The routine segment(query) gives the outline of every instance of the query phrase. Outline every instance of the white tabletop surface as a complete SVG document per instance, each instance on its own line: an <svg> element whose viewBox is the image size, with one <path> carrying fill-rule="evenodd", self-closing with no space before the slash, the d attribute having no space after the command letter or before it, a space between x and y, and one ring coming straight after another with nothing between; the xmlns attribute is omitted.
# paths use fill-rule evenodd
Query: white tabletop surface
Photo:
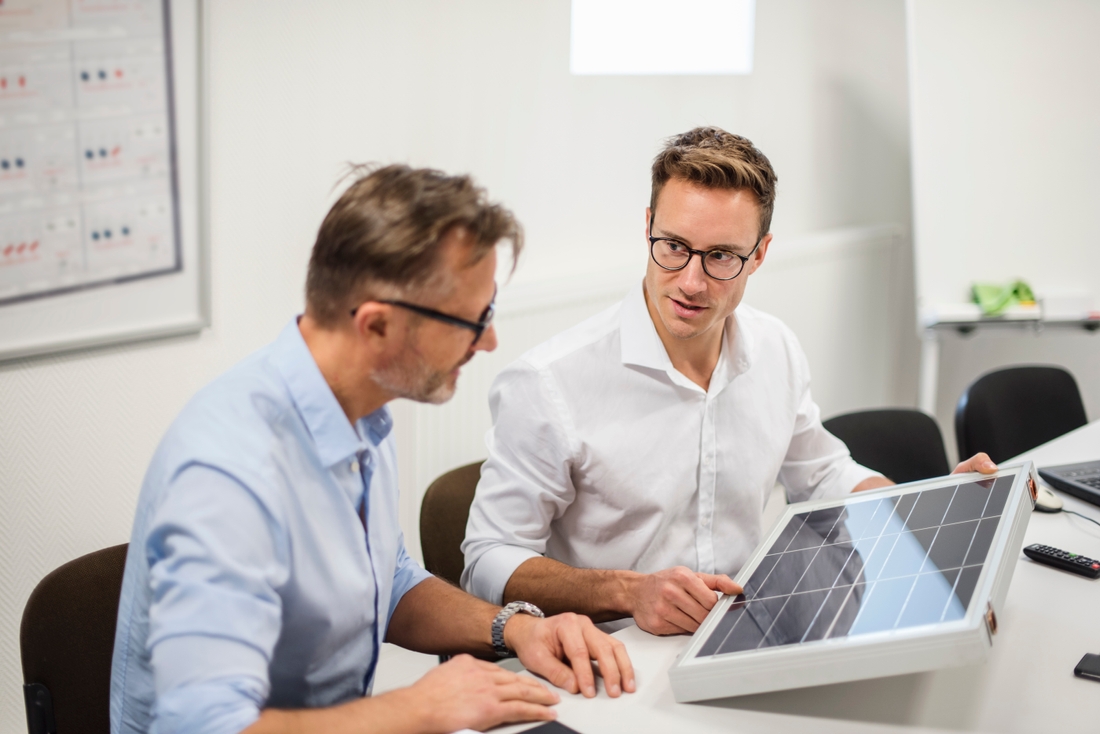
<svg viewBox="0 0 1100 734"><path fill-rule="evenodd" d="M585 734L628 732L842 732L949 730L996 732L1100 732L1100 684L1073 676L1073 668L1086 652L1100 653L1100 582L1034 563L1021 554L1003 611L998 611L999 627L988 662L974 666L690 704L678 704L673 699L667 672L689 637L654 637L632 626L615 634L626 643L637 672L638 692L611 700L602 691L592 700L566 694L558 708L559 721ZM1030 519L1024 544L1043 543L1100 559L1100 527L1065 513L1047 514L1035 512ZM1018 457L1036 461L1040 467L1100 458L1100 420ZM1068 507L1100 520L1100 508L1061 494ZM530 725L505 728L502 732L522 731Z"/></svg>

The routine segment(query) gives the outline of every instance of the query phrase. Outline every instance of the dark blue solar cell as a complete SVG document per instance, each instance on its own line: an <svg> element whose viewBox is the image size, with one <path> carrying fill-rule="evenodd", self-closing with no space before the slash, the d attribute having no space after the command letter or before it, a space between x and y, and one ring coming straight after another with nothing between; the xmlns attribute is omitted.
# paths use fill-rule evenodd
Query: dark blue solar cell
<svg viewBox="0 0 1100 734"><path fill-rule="evenodd" d="M807 592L790 595L766 635L760 647L768 647L792 644L801 642L808 629L828 597L828 590Z"/></svg>
<svg viewBox="0 0 1100 734"><path fill-rule="evenodd" d="M879 575L880 579L892 578L915 575L919 572L924 563L927 553L927 548L931 547L937 528L928 528L908 533L900 534L885 565Z"/></svg>
<svg viewBox="0 0 1100 734"><path fill-rule="evenodd" d="M821 547L795 588L795 593L832 588L836 584L852 553L853 549L852 544L844 544Z"/></svg>
<svg viewBox="0 0 1100 734"><path fill-rule="evenodd" d="M757 594L757 597L770 597L790 594L799 581L816 554L818 549L807 549L796 551L790 551L781 555L778 561Z"/></svg>
<svg viewBox="0 0 1100 734"><path fill-rule="evenodd" d="M897 625L898 629L936 623L940 621L949 600L953 598L952 586L954 579L949 579L939 573L930 573L919 576Z"/></svg>
<svg viewBox="0 0 1100 734"><path fill-rule="evenodd" d="M937 526L941 524L953 497L957 487L944 487L921 492L919 500L911 512L906 524L913 530Z"/></svg>
<svg viewBox="0 0 1100 734"><path fill-rule="evenodd" d="M902 495L892 498L895 506L894 513L903 523L907 520L909 515L917 501L920 493L911 493Z"/></svg>
<svg viewBox="0 0 1100 734"><path fill-rule="evenodd" d="M732 603L698 653L697 657L703 657L713 655L725 640L743 612L745 606L744 597L740 595L739 600Z"/></svg>
<svg viewBox="0 0 1100 734"><path fill-rule="evenodd" d="M945 524L967 521L980 518L983 510L987 503L990 491L993 483L988 481L982 481L960 485L957 489L955 496L944 520Z"/></svg>
<svg viewBox="0 0 1100 734"><path fill-rule="evenodd" d="M850 587L840 607L840 611L833 622L831 630L826 631L829 639L848 636L853 623L857 618L863 602L872 584L857 584Z"/></svg>
<svg viewBox="0 0 1100 734"><path fill-rule="evenodd" d="M853 540L857 540L868 535L872 537L878 535L886 521L886 517L892 510L892 505L886 500L853 502L849 504L843 522L849 534ZM880 506L885 503L887 507L880 512Z"/></svg>
<svg viewBox="0 0 1100 734"><path fill-rule="evenodd" d="M846 601L853 587L847 586L837 586L830 590L828 596L812 621L803 639L806 642L824 639L829 632L834 623L838 618L838 613ZM847 622L850 626L851 619Z"/></svg>
<svg viewBox="0 0 1100 734"><path fill-rule="evenodd" d="M977 583L978 578L982 570L981 566L974 566L965 568L961 570L955 587L955 595L958 599L964 610L968 607Z"/></svg>
<svg viewBox="0 0 1100 734"><path fill-rule="evenodd" d="M941 527L934 541L922 570L926 572L962 567L978 524L976 520Z"/></svg>
<svg viewBox="0 0 1100 734"><path fill-rule="evenodd" d="M744 585L744 593L749 599L754 598L759 590L763 585L780 557L780 555L767 555L760 562L750 578Z"/></svg>
<svg viewBox="0 0 1100 734"><path fill-rule="evenodd" d="M966 558L964 565L979 565L985 562L990 547L999 522L999 518L987 518L980 522L976 531Z"/></svg>
<svg viewBox="0 0 1100 734"><path fill-rule="evenodd" d="M859 615L849 632L850 635L854 635L889 630L893 629L915 583L916 576L877 581L862 602Z"/></svg>
<svg viewBox="0 0 1100 734"><path fill-rule="evenodd" d="M770 615L758 613L762 610L763 602L757 601L748 603L745 608L744 613L740 614L733 628L718 648L717 655L756 649L763 639L765 632L758 618L762 616L770 628Z"/></svg>
<svg viewBox="0 0 1100 734"><path fill-rule="evenodd" d="M865 579L869 581L877 580L881 574L888 560L899 537L898 533L880 536L877 540L873 548L868 555L864 555L863 549L857 547L863 559L864 570L863 571Z"/></svg>
<svg viewBox="0 0 1100 734"><path fill-rule="evenodd" d="M801 515L796 515L790 519L777 538L767 553L772 554L780 553L786 550L791 541L803 526L803 520L809 513Z"/></svg>
<svg viewBox="0 0 1100 734"><path fill-rule="evenodd" d="M1013 478L1008 476L998 478L990 494L989 500L982 514L983 517L995 517L1002 513L1007 500L1008 494L1011 487Z"/></svg>

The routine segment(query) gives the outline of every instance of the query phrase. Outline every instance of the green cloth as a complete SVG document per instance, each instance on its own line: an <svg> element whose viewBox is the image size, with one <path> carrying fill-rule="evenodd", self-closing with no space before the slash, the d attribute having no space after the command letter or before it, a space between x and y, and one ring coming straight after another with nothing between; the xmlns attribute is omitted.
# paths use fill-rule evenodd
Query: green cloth
<svg viewBox="0 0 1100 734"><path fill-rule="evenodd" d="M1029 285L1020 279L1005 285L976 283L972 285L972 301L979 305L984 315L989 316L997 316L1003 313L1007 308L1017 305L1033 305L1035 301L1034 295Z"/></svg>

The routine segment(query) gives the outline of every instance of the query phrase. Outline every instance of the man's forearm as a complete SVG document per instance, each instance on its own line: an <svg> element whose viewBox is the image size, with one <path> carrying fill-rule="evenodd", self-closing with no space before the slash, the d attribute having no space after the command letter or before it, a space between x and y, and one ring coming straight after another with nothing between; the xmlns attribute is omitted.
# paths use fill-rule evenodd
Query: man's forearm
<svg viewBox="0 0 1100 734"><path fill-rule="evenodd" d="M548 558L539 557L527 560L518 567L506 584L503 595L504 603L519 600L528 601L538 606L548 615L570 612L587 615L595 622L604 622L632 616L634 611L632 604L634 587L642 578L642 574L630 571L612 570L578 569Z"/></svg>
<svg viewBox="0 0 1100 734"><path fill-rule="evenodd" d="M860 482L851 490L853 493L891 486L895 484L892 480L884 477L876 477L872 476L865 479Z"/></svg>
<svg viewBox="0 0 1100 734"><path fill-rule="evenodd" d="M436 731L426 717L429 707L415 705L409 689L400 689L377 696L359 699L337 706L327 708L290 710L274 709L265 709L258 720L241 734L310 734L323 731L327 734L421 734Z"/></svg>
<svg viewBox="0 0 1100 734"><path fill-rule="evenodd" d="M416 651L431 654L445 654L468 653L483 657L494 657L491 636L491 624L499 608L466 593L436 578L429 578L412 588L404 595L396 608L387 628L386 641Z"/></svg>

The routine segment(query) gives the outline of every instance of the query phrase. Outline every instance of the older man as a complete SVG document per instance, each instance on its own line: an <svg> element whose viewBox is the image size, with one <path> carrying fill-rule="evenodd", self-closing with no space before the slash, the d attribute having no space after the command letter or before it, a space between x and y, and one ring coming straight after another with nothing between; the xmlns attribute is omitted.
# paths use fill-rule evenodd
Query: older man
<svg viewBox="0 0 1100 734"><path fill-rule="evenodd" d="M276 340L203 389L174 421L151 462L139 500L120 603L112 676L112 732L448 732L465 727L487 728L502 722L553 718L557 695L536 681L464 655L444 664L409 688L369 697L383 640L428 653L516 654L528 668L568 691L594 695L591 659L596 659L610 695L634 688L633 675L622 645L574 614L548 618L530 603L501 608L476 599L429 575L408 557L398 525L395 448L387 402L397 397L439 403L453 395L461 366L479 351L494 349L495 246L504 239L521 248L520 228L508 211L489 202L469 178L393 165L359 177L332 207L320 229L308 270L305 314L291 321Z"/></svg>
<svg viewBox="0 0 1100 734"><path fill-rule="evenodd" d="M760 541L762 509L778 478L792 501L836 496L890 484L889 480L855 463L843 443L824 430L810 392L810 370L794 334L778 320L741 303L749 279L763 264L772 239L770 229L777 178L768 159L746 139L711 126L673 137L653 162L651 200L644 217L649 258L645 278L620 304L531 350L499 375L489 396L494 423L488 438L489 453L470 514L465 543L464 589L495 603L522 597L550 610L579 612L602 622L632 617L641 628L659 634L693 632L716 602L716 592L740 592L731 579ZM994 471L987 457L979 455L958 469Z"/></svg>

